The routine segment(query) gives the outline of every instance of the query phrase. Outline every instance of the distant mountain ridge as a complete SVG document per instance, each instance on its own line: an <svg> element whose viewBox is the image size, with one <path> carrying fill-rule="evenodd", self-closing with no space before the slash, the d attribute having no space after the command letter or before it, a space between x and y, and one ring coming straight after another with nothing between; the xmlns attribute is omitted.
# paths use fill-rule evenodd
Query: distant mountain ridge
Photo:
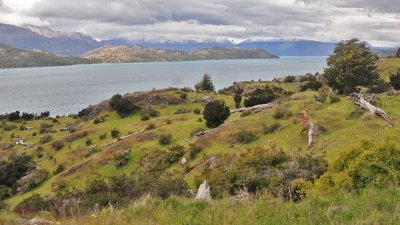
<svg viewBox="0 0 400 225"><path fill-rule="evenodd" d="M181 61L211 60L228 59L262 59L279 58L279 57L264 50L260 49L246 49L234 48L218 47L206 48L188 51L173 50L169 50L157 48L149 48L135 45L137 46L105 46L87 53L84 58L99 61L105 63L123 63L146 62L158 62Z"/></svg>
<svg viewBox="0 0 400 225"><path fill-rule="evenodd" d="M307 40L289 40L285 39L279 40L248 40L238 43L234 43L228 40L221 41L211 40L200 41L188 40L183 41L165 40L139 40L133 41L120 38L98 41L87 35L76 32L71 33L56 31L48 27L29 25L21 27L5 24L0 24L0 43L18 48L32 50L42 50L59 55L68 56L81 56L92 50L105 46L131 46L138 45L149 48L156 48L170 50L190 51L203 48L222 47L230 48L237 47L247 49L262 49L276 55L283 56L326 56L332 54L335 46L335 42L327 42ZM393 54L395 48L373 48L374 51L381 56L388 56Z"/></svg>
<svg viewBox="0 0 400 225"><path fill-rule="evenodd" d="M41 50L53 53L58 55L71 56L78 56L101 46L98 41L89 36L78 33L73 33L71 34L54 31L46 27L40 27L29 25L25 27L21 27L4 24L0 24L0 43L8 45L17 48L31 50Z"/></svg>

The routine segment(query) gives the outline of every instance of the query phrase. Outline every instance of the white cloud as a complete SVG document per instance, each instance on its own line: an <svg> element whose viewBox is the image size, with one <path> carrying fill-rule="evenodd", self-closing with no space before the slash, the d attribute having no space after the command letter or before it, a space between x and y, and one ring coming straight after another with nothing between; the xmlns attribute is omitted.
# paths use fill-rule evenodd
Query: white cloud
<svg viewBox="0 0 400 225"><path fill-rule="evenodd" d="M396 0L281 0L277 1L263 0L205 0L199 1L187 0L85 0L80 2L67 0L2 0L15 11L11 16L1 17L0 21L15 24L30 22L39 25L48 24L53 28L68 31L79 31L93 36L100 39L119 37L131 39L194 39L198 40L211 39L232 39L236 40L251 39L299 38L329 41L336 41L348 38L357 37L376 45L399 45L398 39L400 30L400 3Z"/></svg>

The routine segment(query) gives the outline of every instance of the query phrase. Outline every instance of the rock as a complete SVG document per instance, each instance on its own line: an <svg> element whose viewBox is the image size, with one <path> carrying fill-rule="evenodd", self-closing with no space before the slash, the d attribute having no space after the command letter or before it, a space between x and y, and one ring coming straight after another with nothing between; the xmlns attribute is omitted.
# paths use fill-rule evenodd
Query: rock
<svg viewBox="0 0 400 225"><path fill-rule="evenodd" d="M207 181L205 180L200 186L198 190L198 192L195 199L198 200L204 200L208 201L212 200L212 198L210 192L210 186L209 186Z"/></svg>
<svg viewBox="0 0 400 225"><path fill-rule="evenodd" d="M183 165L185 165L186 164L188 160L186 158L182 158L181 163Z"/></svg>
<svg viewBox="0 0 400 225"><path fill-rule="evenodd" d="M38 218L34 218L30 220L29 221L27 224L32 225L40 225L49 224L53 224L53 222L46 220Z"/></svg>
<svg viewBox="0 0 400 225"><path fill-rule="evenodd" d="M205 96L202 98L202 102L206 104L207 104L213 101L213 98L210 96Z"/></svg>
<svg viewBox="0 0 400 225"><path fill-rule="evenodd" d="M214 169L217 165L217 157L216 156L212 156L209 160L209 167L210 169Z"/></svg>

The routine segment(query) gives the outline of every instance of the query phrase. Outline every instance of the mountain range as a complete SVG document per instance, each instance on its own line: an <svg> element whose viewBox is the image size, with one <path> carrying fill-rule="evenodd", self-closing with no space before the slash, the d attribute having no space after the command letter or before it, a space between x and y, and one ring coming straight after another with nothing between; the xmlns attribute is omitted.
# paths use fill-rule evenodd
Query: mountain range
<svg viewBox="0 0 400 225"><path fill-rule="evenodd" d="M99 41L90 36L76 32L71 33L56 31L44 26L25 25L20 27L6 24L0 24L0 43L21 49L36 50L41 50L64 56L82 56L95 49L107 46L132 46L137 45L149 48L154 48L168 50L188 51L205 48L221 47L251 49L262 49L278 56L326 56L332 54L335 44L334 42L326 42L307 40L288 40L284 39L280 40L246 40L239 43L235 43L228 40L222 41L211 40L201 41L188 40L184 41L164 40L137 40L135 41L117 38ZM372 48L381 56L386 56L391 55L395 52L395 48Z"/></svg>

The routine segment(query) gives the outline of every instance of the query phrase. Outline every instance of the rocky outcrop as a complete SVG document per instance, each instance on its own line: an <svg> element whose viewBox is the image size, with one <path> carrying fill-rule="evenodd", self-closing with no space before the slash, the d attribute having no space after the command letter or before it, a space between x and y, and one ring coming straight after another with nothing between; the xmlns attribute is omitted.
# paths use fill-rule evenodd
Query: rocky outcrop
<svg viewBox="0 0 400 225"><path fill-rule="evenodd" d="M209 186L207 181L205 180L200 186L198 190L198 192L195 199L198 200L204 200L208 201L212 200L211 194L210 191L210 186Z"/></svg>

